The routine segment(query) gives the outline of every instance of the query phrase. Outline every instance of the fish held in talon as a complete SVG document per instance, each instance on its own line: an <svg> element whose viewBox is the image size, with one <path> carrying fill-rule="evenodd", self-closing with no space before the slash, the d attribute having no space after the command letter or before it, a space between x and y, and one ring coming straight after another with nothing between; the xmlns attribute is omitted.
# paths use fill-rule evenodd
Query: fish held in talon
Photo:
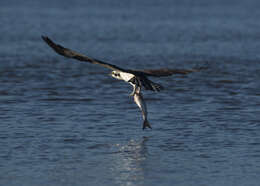
<svg viewBox="0 0 260 186"><path fill-rule="evenodd" d="M134 94L134 100L136 104L137 104L140 109L142 113L143 121L143 130L147 127L151 129L152 129L152 128L148 121L147 114L148 116L147 107L145 101L143 98L141 91L141 87L137 86L139 87L136 87L134 90L136 91L132 94Z"/></svg>
<svg viewBox="0 0 260 186"><path fill-rule="evenodd" d="M126 82L133 86L133 90L130 95L134 97L134 100L141 110L144 122L143 123L143 129L147 128L145 127L152 128L148 121L147 116L147 108L143 97L141 91L141 89L153 91L158 92L164 88L160 85L152 81L147 77L159 77L170 76L176 74L187 74L192 72L196 72L199 70L189 69L188 70L182 69L171 69L167 68L153 69L135 70L120 67L107 62L102 61L79 53L56 43L52 41L48 36L42 36L42 38L47 44L49 46L57 53L63 56L68 58L72 58L82 62L85 62L99 65L112 70L109 75L116 79L125 81Z"/></svg>

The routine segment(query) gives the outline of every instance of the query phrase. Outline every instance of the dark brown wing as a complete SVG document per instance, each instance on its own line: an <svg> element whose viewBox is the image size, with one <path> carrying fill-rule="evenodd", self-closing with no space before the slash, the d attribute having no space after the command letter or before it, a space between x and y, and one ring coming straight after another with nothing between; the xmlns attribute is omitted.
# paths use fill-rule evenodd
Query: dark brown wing
<svg viewBox="0 0 260 186"><path fill-rule="evenodd" d="M160 69L155 69L139 70L134 70L138 72L144 73L144 75L149 76L159 77L166 76L170 76L176 74L188 74L188 73L200 71L203 68L185 69L171 69L164 68Z"/></svg>
<svg viewBox="0 0 260 186"><path fill-rule="evenodd" d="M114 70L119 71L123 71L123 72L127 71L123 69L111 64L86 56L64 47L60 45L55 43L50 39L48 37L42 36L42 39L56 52L61 55L69 58L73 58L79 60L79 61L88 62L94 64L98 64L104 67Z"/></svg>

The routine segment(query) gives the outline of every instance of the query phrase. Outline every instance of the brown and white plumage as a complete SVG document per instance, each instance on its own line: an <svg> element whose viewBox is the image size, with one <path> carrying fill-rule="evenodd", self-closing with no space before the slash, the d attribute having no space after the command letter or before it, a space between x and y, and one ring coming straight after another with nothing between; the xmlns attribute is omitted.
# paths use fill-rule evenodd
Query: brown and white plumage
<svg viewBox="0 0 260 186"><path fill-rule="evenodd" d="M55 43L52 40L45 36L42 36L42 39L56 52L61 55L69 58L73 58L80 61L84 62L88 62L93 64L97 64L112 70L112 74L111 75L115 78L128 82L129 80L130 79L126 78L127 73L129 76L129 78L132 74L137 80L141 86L145 88L146 90L159 91L164 88L162 86L148 79L147 76L159 77L168 76L176 74L187 74L198 70L194 69L189 70L177 69L170 69L166 68L156 69L136 70L124 69L115 65L106 62L93 58L87 56L79 53ZM125 74L125 78L119 76L124 76Z"/></svg>
<svg viewBox="0 0 260 186"><path fill-rule="evenodd" d="M189 70L171 69L164 68L160 69L135 70L125 69L109 63L93 58L87 56L74 51L57 44L47 37L42 35L42 38L54 51L63 56L81 61L100 65L111 70L112 70L111 75L113 77L120 80L123 80L129 83L133 86L133 91L131 95L133 96L136 103L140 108L142 112L144 120L143 129L146 127L152 128L151 127L148 122L147 117L147 111L145 103L141 93L141 89L142 87L148 90L155 91L159 91L164 88L160 85L155 83L147 78L149 76L157 77L168 76L175 74L185 74L193 72L199 70L193 69Z"/></svg>

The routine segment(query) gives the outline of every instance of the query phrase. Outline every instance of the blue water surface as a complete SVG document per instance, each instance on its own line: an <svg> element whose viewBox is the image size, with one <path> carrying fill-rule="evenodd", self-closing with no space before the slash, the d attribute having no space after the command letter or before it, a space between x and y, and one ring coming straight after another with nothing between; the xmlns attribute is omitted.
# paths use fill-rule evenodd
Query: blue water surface
<svg viewBox="0 0 260 186"><path fill-rule="evenodd" d="M258 1L199 1L155 0L139 1L99 0L35 1L31 0L21 1L10 0L0 2L0 152L0 185L11 186L35 186L128 185L152 186L158 185L235 186L258 186L260 182L260 110L260 51L260 14ZM207 65L207 69L189 74L160 78L150 78L154 81L163 85L166 89L160 93L144 92L149 114L148 118L154 130L143 131L141 113L129 95L132 90L128 84L116 80L108 76L109 70L98 66L65 58L54 53L41 39L41 35L46 35L64 46L125 68L141 69L166 68L188 69Z"/></svg>

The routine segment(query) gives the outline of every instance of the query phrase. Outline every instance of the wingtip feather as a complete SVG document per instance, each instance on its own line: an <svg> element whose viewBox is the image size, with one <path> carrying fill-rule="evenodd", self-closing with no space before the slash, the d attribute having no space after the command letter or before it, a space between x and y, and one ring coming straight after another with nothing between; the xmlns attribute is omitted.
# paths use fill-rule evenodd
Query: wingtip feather
<svg viewBox="0 0 260 186"><path fill-rule="evenodd" d="M45 41L49 39L47 36L41 35L41 38Z"/></svg>

